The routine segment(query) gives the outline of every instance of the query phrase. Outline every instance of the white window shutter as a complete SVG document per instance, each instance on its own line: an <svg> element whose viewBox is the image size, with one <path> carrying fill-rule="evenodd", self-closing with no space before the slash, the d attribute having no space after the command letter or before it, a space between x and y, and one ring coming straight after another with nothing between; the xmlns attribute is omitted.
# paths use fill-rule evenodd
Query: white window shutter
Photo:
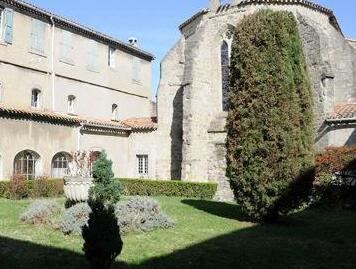
<svg viewBox="0 0 356 269"><path fill-rule="evenodd" d="M140 80L140 66L141 62L139 58L134 57L133 60L133 80L139 82Z"/></svg>
<svg viewBox="0 0 356 269"><path fill-rule="evenodd" d="M88 57L88 69L92 71L97 71L98 67L97 50L97 42L93 40L90 40L89 44Z"/></svg>
<svg viewBox="0 0 356 269"><path fill-rule="evenodd" d="M4 24L3 33L4 41L7 43L12 44L13 40L13 20L14 12L12 9L6 8L4 10Z"/></svg>
<svg viewBox="0 0 356 269"><path fill-rule="evenodd" d="M73 48L72 41L72 33L64 30L62 30L61 50L61 56L63 59L67 61L71 61L72 59L72 52Z"/></svg>
<svg viewBox="0 0 356 269"><path fill-rule="evenodd" d="M43 53L44 51L44 35L45 25L43 22L36 19L32 19L31 39L31 49L38 52Z"/></svg>

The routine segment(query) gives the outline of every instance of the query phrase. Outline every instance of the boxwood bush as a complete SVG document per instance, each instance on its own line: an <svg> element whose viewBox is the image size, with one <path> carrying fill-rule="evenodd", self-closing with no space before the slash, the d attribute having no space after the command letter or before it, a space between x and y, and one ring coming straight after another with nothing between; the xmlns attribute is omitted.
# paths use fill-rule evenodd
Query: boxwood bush
<svg viewBox="0 0 356 269"><path fill-rule="evenodd" d="M126 196L167 196L186 197L190 198L211 199L214 197L217 190L217 184L213 183L198 183L179 181L165 180L156 180L134 179L118 179L121 184L122 190L122 194Z"/></svg>

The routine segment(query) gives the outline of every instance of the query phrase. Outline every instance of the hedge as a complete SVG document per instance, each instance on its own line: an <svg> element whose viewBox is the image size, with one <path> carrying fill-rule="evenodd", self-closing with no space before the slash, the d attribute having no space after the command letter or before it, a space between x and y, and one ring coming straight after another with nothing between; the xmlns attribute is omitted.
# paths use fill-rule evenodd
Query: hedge
<svg viewBox="0 0 356 269"><path fill-rule="evenodd" d="M41 180L21 181L0 181L0 198L15 199L37 198L58 197L64 195L63 187L64 181L60 179L39 179Z"/></svg>
<svg viewBox="0 0 356 269"><path fill-rule="evenodd" d="M217 184L213 183L198 183L179 181L175 181L169 180L165 181L161 180L155 180L133 179L118 179L121 184L122 188L123 195L128 196L171 196L192 198L211 199L214 197L217 190Z"/></svg>
<svg viewBox="0 0 356 269"><path fill-rule="evenodd" d="M161 181L137 179L115 179L120 182L122 189L122 194L126 196L171 196L192 198L211 199L214 197L217 190L217 184L213 183L198 183L177 181L166 180L168 181L159 180ZM19 184L15 184L11 181L0 181L0 198L17 199L36 198L57 197L63 195L63 180L59 179L53 179L49 180L40 180L24 181Z"/></svg>

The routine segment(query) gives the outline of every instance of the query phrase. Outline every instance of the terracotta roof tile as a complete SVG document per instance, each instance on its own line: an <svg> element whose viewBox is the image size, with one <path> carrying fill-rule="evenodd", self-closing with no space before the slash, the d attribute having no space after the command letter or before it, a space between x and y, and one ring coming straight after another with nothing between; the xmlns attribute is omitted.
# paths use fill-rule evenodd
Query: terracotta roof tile
<svg viewBox="0 0 356 269"><path fill-rule="evenodd" d="M157 128L157 118L155 117L148 118L150 117L146 118L135 118L123 120L121 122L130 127L134 130L156 130Z"/></svg>
<svg viewBox="0 0 356 269"><path fill-rule="evenodd" d="M348 103L346 104L340 104L335 106L333 112L329 115L328 119L331 120L353 119L355 119L356 121L356 103Z"/></svg>
<svg viewBox="0 0 356 269"><path fill-rule="evenodd" d="M117 129L123 131L148 131L157 129L157 120L155 117L149 118L135 118L116 121L106 119L102 119L82 116L75 116L63 113L50 111L25 108L17 108L4 105L0 105L0 116L8 116L24 118L29 119L36 119L44 121L51 121L64 123L69 124L82 124L88 126L99 128Z"/></svg>

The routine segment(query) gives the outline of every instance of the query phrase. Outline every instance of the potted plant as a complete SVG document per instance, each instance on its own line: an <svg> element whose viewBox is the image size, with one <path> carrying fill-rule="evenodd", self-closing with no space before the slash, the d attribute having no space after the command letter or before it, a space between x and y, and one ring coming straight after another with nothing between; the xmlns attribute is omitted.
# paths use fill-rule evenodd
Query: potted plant
<svg viewBox="0 0 356 269"><path fill-rule="evenodd" d="M92 156L92 152L84 151L78 151L72 154L72 159L68 166L67 176L64 179L64 193L68 200L75 202L83 202L88 200L89 192L90 187L93 185L92 170L92 165L93 161Z"/></svg>

